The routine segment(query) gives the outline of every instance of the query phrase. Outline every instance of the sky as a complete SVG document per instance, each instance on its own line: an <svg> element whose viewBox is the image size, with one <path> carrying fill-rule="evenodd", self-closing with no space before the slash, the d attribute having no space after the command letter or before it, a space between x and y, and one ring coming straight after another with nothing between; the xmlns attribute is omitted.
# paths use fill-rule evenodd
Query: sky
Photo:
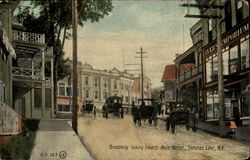
<svg viewBox="0 0 250 160"><path fill-rule="evenodd" d="M186 50L192 46L189 29L199 20L197 19L185 18L184 16L187 12L187 8L180 7L181 2L173 1L161 1L157 0L145 1L113 1L114 8L110 14L102 19L97 23L86 22L83 27L78 26L78 60L84 64L86 62L91 65L96 69L109 70L115 67L120 70L127 69L127 70L140 69L140 65L125 65L128 64L140 64L140 59L136 58L136 52L140 51L141 46L146 53L145 56L149 57L144 59L145 73L151 80L153 87L157 87L162 86L161 79L166 65L170 64L174 64L175 54L179 54ZM72 55L72 40L66 40L64 49L66 53L65 56L71 59ZM128 71L131 73L136 74L141 73L138 71ZM197 12L192 10L193 13Z"/></svg>

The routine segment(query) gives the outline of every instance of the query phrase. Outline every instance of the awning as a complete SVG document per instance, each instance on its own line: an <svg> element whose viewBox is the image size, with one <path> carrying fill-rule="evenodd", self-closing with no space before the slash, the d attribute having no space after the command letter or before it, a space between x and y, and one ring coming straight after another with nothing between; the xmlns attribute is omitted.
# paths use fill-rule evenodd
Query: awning
<svg viewBox="0 0 250 160"><path fill-rule="evenodd" d="M2 41L2 42L4 45L6 49L9 53L10 55L11 53L12 57L16 58L15 50L14 49L7 35L7 34L2 26L1 20L0 22L0 38Z"/></svg>

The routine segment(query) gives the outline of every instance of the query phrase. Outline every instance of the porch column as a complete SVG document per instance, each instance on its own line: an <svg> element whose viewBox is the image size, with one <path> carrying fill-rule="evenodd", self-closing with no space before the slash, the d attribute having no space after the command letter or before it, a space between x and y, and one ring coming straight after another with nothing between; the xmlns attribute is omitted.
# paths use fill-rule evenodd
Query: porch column
<svg viewBox="0 0 250 160"><path fill-rule="evenodd" d="M52 66L54 65L53 60L54 60L52 57L51 62L51 118L54 118L54 88L53 83L54 85L53 81L54 75L53 76L54 72L53 74L54 67Z"/></svg>
<svg viewBox="0 0 250 160"><path fill-rule="evenodd" d="M41 78L42 82L41 87L41 99L42 105L41 103L42 109L42 118L44 118L45 106L45 52L43 47L41 57L42 61L41 68Z"/></svg>
<svg viewBox="0 0 250 160"><path fill-rule="evenodd" d="M31 63L32 75L32 79L34 79L34 58L31 59Z"/></svg>

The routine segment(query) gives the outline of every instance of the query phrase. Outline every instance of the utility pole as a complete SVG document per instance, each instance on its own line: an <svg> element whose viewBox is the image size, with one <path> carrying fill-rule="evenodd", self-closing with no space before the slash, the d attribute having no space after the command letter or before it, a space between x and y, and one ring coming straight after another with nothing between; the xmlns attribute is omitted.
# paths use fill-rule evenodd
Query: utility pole
<svg viewBox="0 0 250 160"><path fill-rule="evenodd" d="M218 85L219 103L219 117L220 135L221 137L225 136L226 122L225 121L225 112L224 95L224 90L223 73L223 59L222 50L221 33L221 18L217 18L216 24L217 38L217 44L218 62ZM219 8L217 8L216 11L218 17L221 17L221 9ZM217 0L218 6L221 6L221 0Z"/></svg>
<svg viewBox="0 0 250 160"><path fill-rule="evenodd" d="M147 58L142 56L144 55L143 54L147 53L148 52L143 52L143 48L141 46L140 51L141 52L136 52L136 54L140 54L140 57L136 57L136 58L140 58L141 60L141 97L143 100L144 96L143 91L144 87L143 89L144 83L143 85L144 81L144 77L143 66L143 58Z"/></svg>
<svg viewBox="0 0 250 160"><path fill-rule="evenodd" d="M78 64L77 55L77 18L78 20L77 11L77 0L72 0L72 29L73 41L72 39L73 45L73 63L72 61L73 69L73 85L72 108L72 127L76 134L78 134L77 127L77 92L78 79L77 78L77 62Z"/></svg>

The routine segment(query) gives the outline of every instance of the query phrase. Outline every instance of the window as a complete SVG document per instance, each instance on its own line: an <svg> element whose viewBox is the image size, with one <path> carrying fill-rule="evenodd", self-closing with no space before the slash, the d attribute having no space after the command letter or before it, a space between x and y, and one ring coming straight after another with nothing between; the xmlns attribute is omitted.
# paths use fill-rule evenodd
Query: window
<svg viewBox="0 0 250 160"><path fill-rule="evenodd" d="M213 26L212 19L209 19L208 22L208 30L209 28L208 33L208 41L211 42L212 40L212 26L213 28L212 24Z"/></svg>
<svg viewBox="0 0 250 160"><path fill-rule="evenodd" d="M108 86L108 80L107 79L103 79L103 87L107 88Z"/></svg>
<svg viewBox="0 0 250 160"><path fill-rule="evenodd" d="M249 68L249 39L247 40L243 42L242 41L240 48L241 46L241 69L244 69Z"/></svg>
<svg viewBox="0 0 250 160"><path fill-rule="evenodd" d="M127 85L125 85L125 89L128 90L129 90L129 86Z"/></svg>
<svg viewBox="0 0 250 160"><path fill-rule="evenodd" d="M108 95L109 94L105 91L104 90L103 95L104 99L107 99Z"/></svg>
<svg viewBox="0 0 250 160"><path fill-rule="evenodd" d="M114 84L113 88L116 89L117 89L117 82L118 81L114 80Z"/></svg>
<svg viewBox="0 0 250 160"><path fill-rule="evenodd" d="M237 5L237 14L236 12L237 16L237 22L238 24L242 21L243 17L243 11L242 7L243 9L242 5L243 5L241 0L238 0Z"/></svg>
<svg viewBox="0 0 250 160"><path fill-rule="evenodd" d="M238 46L234 46L234 47L230 49L230 73L234 73L238 71L239 60L238 59Z"/></svg>
<svg viewBox="0 0 250 160"><path fill-rule="evenodd" d="M231 6L230 2L231 3L230 1L226 1L225 4L225 21L226 25L225 23L226 31L229 31L232 27L232 17Z"/></svg>
<svg viewBox="0 0 250 160"><path fill-rule="evenodd" d="M129 102L129 97L127 96L125 96L125 102Z"/></svg>
<svg viewBox="0 0 250 160"><path fill-rule="evenodd" d="M97 99L98 99L98 91L96 89L94 92L94 98Z"/></svg>
<svg viewBox="0 0 250 160"><path fill-rule="evenodd" d="M207 83L211 81L212 80L211 75L212 77L212 60L210 56L210 59L207 60L206 65L206 81Z"/></svg>
<svg viewBox="0 0 250 160"><path fill-rule="evenodd" d="M58 104L58 111L65 112L70 112L70 105Z"/></svg>
<svg viewBox="0 0 250 160"><path fill-rule="evenodd" d="M68 86L66 88L66 96L72 96L72 93L71 88L72 87Z"/></svg>
<svg viewBox="0 0 250 160"><path fill-rule="evenodd" d="M0 101L5 102L5 86L3 82L1 80L0 82Z"/></svg>
<svg viewBox="0 0 250 160"><path fill-rule="evenodd" d="M42 102L41 97L41 88L35 88L34 91L34 101L35 105L34 108L42 108L42 104L41 106Z"/></svg>
<svg viewBox="0 0 250 160"><path fill-rule="evenodd" d="M87 87L89 84L89 77L86 76L84 79L84 83Z"/></svg>
<svg viewBox="0 0 250 160"><path fill-rule="evenodd" d="M98 82L99 82L97 77L96 77L93 79L94 83L93 81L94 85L94 86L98 86Z"/></svg>
<svg viewBox="0 0 250 160"><path fill-rule="evenodd" d="M89 98L89 90L87 88L85 91L85 98Z"/></svg>
<svg viewBox="0 0 250 160"><path fill-rule="evenodd" d="M59 83L59 90L58 95L61 96L66 96L65 85L64 83Z"/></svg>
<svg viewBox="0 0 250 160"><path fill-rule="evenodd" d="M121 83L121 89L125 88L123 87L123 83Z"/></svg>

